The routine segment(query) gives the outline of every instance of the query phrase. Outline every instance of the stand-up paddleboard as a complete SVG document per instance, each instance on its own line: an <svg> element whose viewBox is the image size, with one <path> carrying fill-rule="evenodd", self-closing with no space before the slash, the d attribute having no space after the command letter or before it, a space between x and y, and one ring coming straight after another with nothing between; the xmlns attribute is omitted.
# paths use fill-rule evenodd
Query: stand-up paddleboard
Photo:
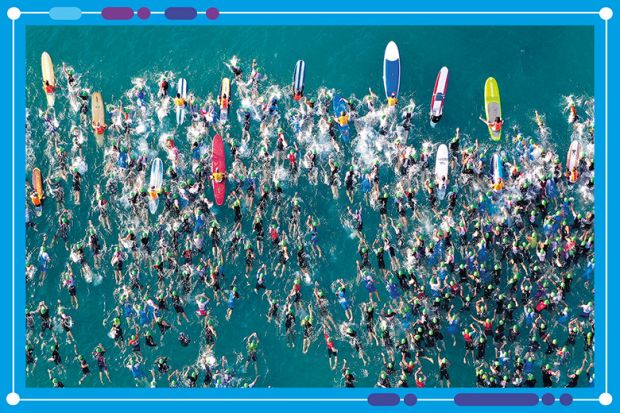
<svg viewBox="0 0 620 413"><path fill-rule="evenodd" d="M494 153L492 157L492 177L493 185L495 190L499 190L503 189L503 185L499 181L504 179L503 172L503 162L501 157L498 153Z"/></svg>
<svg viewBox="0 0 620 413"><path fill-rule="evenodd" d="M91 117L92 127L96 129L97 124L106 126L105 119L105 109L103 100L100 92L94 92L91 97ZM95 130L95 135L97 143L100 147L103 145L104 134L98 134Z"/></svg>
<svg viewBox="0 0 620 413"><path fill-rule="evenodd" d="M55 96L54 92L48 94L45 88L45 83L48 82L52 87L56 88L56 80L54 74L53 64L51 58L47 52L43 52L41 56L41 64L43 83L43 88L46 95L47 103L48 107L54 106L55 100Z"/></svg>
<svg viewBox="0 0 620 413"><path fill-rule="evenodd" d="M224 143L220 135L216 134L212 142L212 173L218 172L224 174L224 177L221 182L216 182L216 180L212 178L214 195L215 201L217 205L221 205L224 203L226 196L226 161Z"/></svg>
<svg viewBox="0 0 620 413"><path fill-rule="evenodd" d="M231 89L230 86L230 78L223 78L221 83L219 96L218 98L218 102L220 106L220 122L224 123L227 121L228 117L229 110ZM222 99L226 95L226 102Z"/></svg>
<svg viewBox="0 0 620 413"><path fill-rule="evenodd" d="M430 125L433 127L439 122L442 116L448 85L448 76L449 72L447 67L443 66L440 70L437 76L430 105Z"/></svg>
<svg viewBox="0 0 620 413"><path fill-rule="evenodd" d="M437 195L439 199L443 199L445 195L447 188L449 180L448 181L449 159L449 154L447 146L445 144L441 144L438 148L436 153L435 176L435 180L437 187Z"/></svg>
<svg viewBox="0 0 620 413"><path fill-rule="evenodd" d="M567 155L567 160L566 162L568 173L569 182L574 183L578 180L579 176L579 162L582 149L581 144L578 140L573 140L569 148Z"/></svg>
<svg viewBox="0 0 620 413"><path fill-rule="evenodd" d="M41 200L44 198L44 194L42 178L41 172L39 168L34 168L32 172L32 185Z"/></svg>
<svg viewBox="0 0 620 413"><path fill-rule="evenodd" d="M187 83L184 78L180 78L177 83L177 92L183 100L187 100ZM176 114L177 124L179 125L183 123L186 115L186 105L182 106L175 105L176 109Z"/></svg>
<svg viewBox="0 0 620 413"><path fill-rule="evenodd" d="M160 158L155 158L151 165L151 169L148 192L149 192L149 209L152 214L156 213L159 203L159 195L161 191L163 183L163 164Z"/></svg>
<svg viewBox="0 0 620 413"><path fill-rule="evenodd" d="M501 120L502 115L501 110L500 94L497 82L493 77L489 77L486 81L485 86L485 91L484 95L486 116L487 122L493 122L498 116ZM496 132L489 126L488 128L492 140L497 141L501 140L501 130Z"/></svg>
<svg viewBox="0 0 620 413"><path fill-rule="evenodd" d="M344 140L348 140L349 132L348 115L348 104L346 100L336 93L333 97L332 104L335 118L341 134ZM341 116L347 116L347 122L341 124L340 119Z"/></svg>
<svg viewBox="0 0 620 413"><path fill-rule="evenodd" d="M305 77L305 62L302 60L298 60L295 65L293 77L293 96L294 100L299 101L303 97Z"/></svg>
<svg viewBox="0 0 620 413"><path fill-rule="evenodd" d="M400 57L398 48L395 42L390 41L386 47L384 55L383 72L383 79L386 98L394 97L398 99L400 84Z"/></svg>
<svg viewBox="0 0 620 413"><path fill-rule="evenodd" d="M44 197L42 178L39 168L34 168L32 172L32 185L36 194L30 194L31 200L34 206L34 211L36 216L39 217L42 215L42 204Z"/></svg>

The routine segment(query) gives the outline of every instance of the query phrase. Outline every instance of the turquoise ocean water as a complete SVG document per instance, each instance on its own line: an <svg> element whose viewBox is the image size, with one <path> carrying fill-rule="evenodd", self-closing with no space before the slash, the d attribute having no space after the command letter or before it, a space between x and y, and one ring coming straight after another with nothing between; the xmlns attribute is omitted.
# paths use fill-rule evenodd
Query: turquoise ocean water
<svg viewBox="0 0 620 413"><path fill-rule="evenodd" d="M27 100L31 130L31 144L27 151L27 178L33 167L39 167L45 178L50 172L50 161L44 150L47 138L37 112L46 108L40 85L40 54L49 51L56 66L57 79L62 61L80 73L82 86L101 92L106 103L117 103L132 86L132 79L143 78L154 94L158 75L167 70L187 79L190 90L198 96L217 95L221 77L233 77L224 63L237 56L246 78L254 58L267 76L265 83L288 87L295 62L300 58L306 61L305 95L313 97L319 88L336 89L342 96L362 98L371 87L383 101L382 61L385 45L392 39L399 45L402 69L400 102L414 101L417 107L408 143L419 149L422 142L448 143L459 126L466 145L476 138L484 145L491 146L486 128L477 118L484 113L483 90L485 79L491 75L498 80L506 124L505 135L513 136L517 131L540 141L533 110L545 115L547 142L564 161L573 130L566 120L564 96L575 95L581 103L593 96L593 30L585 27L353 27L84 27L29 27L27 31ZM244 372L245 337L257 330L260 340L258 386L287 387L330 387L342 385L340 369L329 369L323 337L316 332L308 354L301 353L301 329L298 325L296 348L287 347L283 327L266 321L267 302L253 293L254 275L246 282L240 257L235 265L225 265L226 284L236 275L241 295L230 321L225 321L225 301L211 310L218 335L214 357L226 357L239 385L254 380L253 366ZM75 322L73 330L80 352L88 357L93 373L97 365L89 355L99 341L107 348L113 387L135 386L130 371L121 365L129 352L121 353L107 335L116 304L110 252L125 222L124 216L112 210L113 232L105 237L106 251L102 268L96 271L104 277L100 286L86 283L75 266L80 309L70 309L69 297L58 280L70 256L60 243L49 250L52 260L45 285L27 284L27 306L31 310L43 299L54 313L59 298ZM328 185L310 186L303 175L296 185L284 179L284 192L290 196L296 191L303 200L302 221L309 212L320 218L320 244L326 257L310 259L312 277L328 292L337 278L354 280L357 243L351 228L343 225L347 198L342 187L339 201L333 201ZM187 297L186 311L190 321L161 340L153 328L160 347L154 351L141 344L148 370L157 354L169 356L172 369L181 369L195 362L204 344L192 297ZM81 206L73 205L69 183L65 183L66 204L73 214L69 239L73 242L84 237L89 218L96 221L97 214L91 210L95 184L102 182L103 150L95 145L93 133L83 125L87 141L82 149L88 168L83 178ZM340 353L340 368L345 357L357 380L357 386L373 386L381 369L380 348L363 341L369 364L364 367L346 340L334 333ZM427 116L434 80L442 65L451 70L444 116L437 128L430 128ZM49 198L44 207L44 216L35 219L38 231L27 230L27 255L35 263L43 232L53 236L57 225L55 201ZM451 362L452 386L474 386L473 365L461 366L463 345L461 338L444 354ZM70 345L65 344L64 333L57 331L65 368L54 373L68 386L75 386L81 375ZM131 136L136 142L143 137L151 151L165 160L165 154L156 141L164 133L175 131L173 110L161 125L152 114L153 125L144 136ZM38 364L27 380L28 386L50 386L47 374L49 348L33 337ZM79 125L79 116L70 110L68 100L58 92L55 105L61 138L67 142L72 122ZM281 302L290 289L297 266L293 254L284 279L268 278L267 284ZM351 282L355 322L361 324L360 304L368 299L364 287ZM591 287L579 279L568 302L572 306L593 296ZM365 205L364 216L368 240L374 240L379 214ZM189 145L185 136L187 123L177 131L176 143L189 160ZM233 210L219 207L217 218L224 229L233 224ZM429 387L438 385L437 366L424 362ZM331 312L338 323L344 321L344 314L330 292ZM241 126L235 115L228 133L240 141ZM193 343L181 348L176 338L180 330L189 334ZM581 365L581 341L569 365L572 369ZM281 115L294 103L287 92L280 102ZM255 268L263 262L275 266L275 252L258 258ZM312 301L312 288L306 284L301 288L305 305ZM382 183L391 184L392 171L382 164ZM156 288L144 265L142 283L151 285L151 296ZM389 300L378 274L376 278L383 305ZM243 232L251 233L250 215L244 211ZM83 386L100 386L95 374L83 382ZM421 226L426 231L438 222L429 216ZM580 208L593 205L575 193ZM513 145L504 137L500 147L508 152ZM250 142L249 164L259 144ZM374 148L367 155L381 158L382 149ZM164 317L171 323L176 321L172 310ZM254 122L252 139L258 140L258 128ZM419 206L425 211L425 196L419 196ZM159 378L157 386L167 386L167 379ZM233 110L241 103L233 95ZM465 197L473 197L473 192L464 190ZM132 334L124 322L125 336ZM266 239L265 251L273 251ZM87 260L92 264L90 251L86 252ZM292 131L286 126L290 142Z"/></svg>

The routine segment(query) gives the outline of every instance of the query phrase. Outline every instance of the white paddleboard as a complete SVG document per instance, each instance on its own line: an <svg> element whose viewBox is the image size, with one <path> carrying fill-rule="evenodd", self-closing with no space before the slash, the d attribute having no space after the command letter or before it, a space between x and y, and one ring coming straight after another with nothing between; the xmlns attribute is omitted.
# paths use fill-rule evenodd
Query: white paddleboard
<svg viewBox="0 0 620 413"><path fill-rule="evenodd" d="M45 88L45 84L46 80L51 86L56 86L56 80L54 74L53 64L50 56L47 52L43 52L41 56L41 64L43 83L43 88ZM48 107L53 107L55 102L55 93L46 93L47 103Z"/></svg>
<svg viewBox="0 0 620 413"><path fill-rule="evenodd" d="M293 80L293 95L296 100L300 99L303 95L304 90L305 74L305 62L302 60L297 61L294 69Z"/></svg>
<svg viewBox="0 0 620 413"><path fill-rule="evenodd" d="M430 124L434 127L438 123L442 116L443 112L443 108L445 101L447 91L448 81L448 76L449 72L447 67L443 66L440 70L437 76L432 97L430 108Z"/></svg>
<svg viewBox="0 0 620 413"><path fill-rule="evenodd" d="M159 203L159 198L158 196L154 198L151 196L150 191L154 189L157 193L161 190L163 183L163 164L160 158L155 158L151 165L151 171L148 190L149 190L149 209L152 214L156 213Z"/></svg>
<svg viewBox="0 0 620 413"><path fill-rule="evenodd" d="M439 199L443 199L445 195L447 188L449 180L448 181L449 161L449 154L447 146L445 144L441 144L438 148L436 153L435 176L435 182L437 186L437 195Z"/></svg>
<svg viewBox="0 0 620 413"><path fill-rule="evenodd" d="M571 172L576 169L578 170L579 166L579 162L582 150L581 143L577 140L573 140L569 148L567 155L567 159L566 163L569 174L569 181L573 183L577 180L573 180Z"/></svg>
<svg viewBox="0 0 620 413"><path fill-rule="evenodd" d="M494 153L492 157L492 166L493 182L494 184L498 183L500 179L503 179L503 163L501 158L499 154L498 153Z"/></svg>
<svg viewBox="0 0 620 413"><path fill-rule="evenodd" d="M187 98L187 82L184 78L180 78L177 83L177 92L185 101ZM186 110L185 106L179 106L175 104L176 108L176 112L177 124L183 124L186 114Z"/></svg>
<svg viewBox="0 0 620 413"><path fill-rule="evenodd" d="M223 123L227 122L230 107L231 97L231 86L229 78L223 78L221 83L220 92L218 99L218 103L220 104L220 122ZM227 96L228 104L225 108L222 105L221 99L224 94Z"/></svg>

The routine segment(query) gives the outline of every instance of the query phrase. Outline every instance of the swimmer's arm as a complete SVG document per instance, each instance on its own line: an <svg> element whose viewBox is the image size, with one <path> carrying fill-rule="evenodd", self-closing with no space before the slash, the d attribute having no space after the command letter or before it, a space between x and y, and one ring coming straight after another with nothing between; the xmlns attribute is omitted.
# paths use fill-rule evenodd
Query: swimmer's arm
<svg viewBox="0 0 620 413"><path fill-rule="evenodd" d="M320 297L319 298L318 291L318 281L317 284L316 282L313 290L313 294L316 300L318 301Z"/></svg>
<svg viewBox="0 0 620 413"><path fill-rule="evenodd" d="M569 328L576 327L579 331L583 331L582 330L581 326L580 326L577 318L575 318L570 321L568 326Z"/></svg>
<svg viewBox="0 0 620 413"><path fill-rule="evenodd" d="M170 375L168 375L168 381L170 381L174 376L178 377L179 372L176 369L172 371Z"/></svg>
<svg viewBox="0 0 620 413"><path fill-rule="evenodd" d="M360 264L359 260L356 260L356 264L358 277L357 277L359 281L362 277L362 273Z"/></svg>
<svg viewBox="0 0 620 413"><path fill-rule="evenodd" d="M472 316L471 318L476 322L482 325L483 323L484 325L484 322Z"/></svg>
<svg viewBox="0 0 620 413"><path fill-rule="evenodd" d="M260 375L257 375L255 379L250 383L248 385L249 389L250 388L254 387L260 377Z"/></svg>

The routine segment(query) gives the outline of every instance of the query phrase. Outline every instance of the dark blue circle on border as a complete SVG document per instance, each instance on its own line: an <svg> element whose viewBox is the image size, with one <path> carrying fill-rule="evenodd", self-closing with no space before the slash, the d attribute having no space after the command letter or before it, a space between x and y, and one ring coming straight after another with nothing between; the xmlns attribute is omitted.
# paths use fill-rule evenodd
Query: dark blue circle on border
<svg viewBox="0 0 620 413"><path fill-rule="evenodd" d="M560 402L563 406L567 406L573 403L573 398L571 394L565 393L560 396Z"/></svg>
<svg viewBox="0 0 620 413"><path fill-rule="evenodd" d="M542 396L542 402L543 404L548 406L552 405L555 401L555 398L552 394L548 393L547 393Z"/></svg>
<svg viewBox="0 0 620 413"><path fill-rule="evenodd" d="M404 396L404 403L408 406L412 406L416 404L417 402L417 397L413 394L408 394Z"/></svg>

